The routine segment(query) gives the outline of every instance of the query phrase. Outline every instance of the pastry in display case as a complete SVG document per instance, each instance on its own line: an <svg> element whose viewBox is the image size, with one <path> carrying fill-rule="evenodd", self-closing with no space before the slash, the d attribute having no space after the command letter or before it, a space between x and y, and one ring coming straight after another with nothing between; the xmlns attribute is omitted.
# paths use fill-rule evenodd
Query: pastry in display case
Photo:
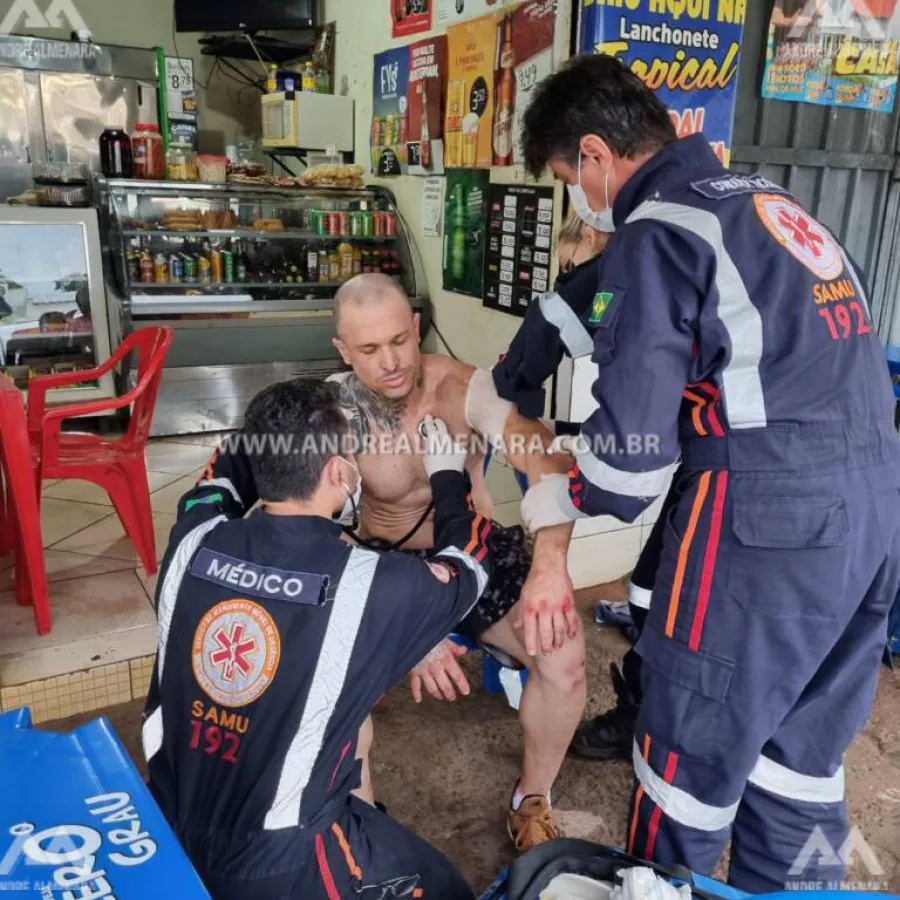
<svg viewBox="0 0 900 900"><path fill-rule="evenodd" d="M340 285L357 274L378 272L395 278L417 308L427 314L427 299L418 255L398 214L392 194L383 188L300 187L295 178L283 186L246 180L210 183L103 181L99 187L102 214L107 217L112 273L107 285L114 303L119 303L123 332L152 323L173 325L176 333L159 398L163 409L154 425L156 434L235 427L234 408L244 409L234 398L250 399L249 383L259 387L284 374L317 372L326 375L342 366L332 342L331 312L334 295ZM168 388L177 381L181 396L189 382L209 378L214 368L219 392L224 379L233 387L231 398L216 398L228 411L171 415L166 411ZM356 180L355 168L331 166L313 174L313 181Z"/></svg>

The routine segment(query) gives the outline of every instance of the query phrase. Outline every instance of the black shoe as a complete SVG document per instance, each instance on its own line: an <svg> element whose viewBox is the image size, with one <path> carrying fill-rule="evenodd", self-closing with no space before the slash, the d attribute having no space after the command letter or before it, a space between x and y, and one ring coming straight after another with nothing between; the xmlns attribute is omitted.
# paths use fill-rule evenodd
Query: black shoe
<svg viewBox="0 0 900 900"><path fill-rule="evenodd" d="M636 699L626 683L619 669L615 664L611 664L610 670L617 701L615 708L581 724L578 728L569 747L569 755L586 759L599 760L631 760L635 723L639 709Z"/></svg>

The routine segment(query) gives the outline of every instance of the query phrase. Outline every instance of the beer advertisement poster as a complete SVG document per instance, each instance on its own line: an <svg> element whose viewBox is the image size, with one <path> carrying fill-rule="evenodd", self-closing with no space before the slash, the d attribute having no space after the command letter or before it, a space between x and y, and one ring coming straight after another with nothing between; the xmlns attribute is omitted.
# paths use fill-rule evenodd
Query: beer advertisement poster
<svg viewBox="0 0 900 900"><path fill-rule="evenodd" d="M500 65L495 77L495 108L494 165L498 166L522 163L520 141L523 117L531 100L532 92L539 82L552 73L554 33L557 0L530 0L506 14L500 25Z"/></svg>
<svg viewBox="0 0 900 900"><path fill-rule="evenodd" d="M533 300L550 289L553 210L553 188L491 184L489 189L487 227L485 249L483 306L523 318Z"/></svg>
<svg viewBox="0 0 900 900"><path fill-rule="evenodd" d="M486 221L490 171L486 170L447 169L444 219L443 284L445 290L481 298L483 283Z"/></svg>
<svg viewBox="0 0 900 900"><path fill-rule="evenodd" d="M510 5L518 0L435 0L437 10L435 27L440 28L452 25L470 19L498 12L505 6Z"/></svg>
<svg viewBox="0 0 900 900"><path fill-rule="evenodd" d="M449 69L444 133L445 137L445 164L447 168L490 168L493 160L494 81L497 47L498 18L492 14L450 27L447 32Z"/></svg>
<svg viewBox="0 0 900 900"><path fill-rule="evenodd" d="M399 38L430 31L432 27L432 21L434 0L390 0L393 27L392 34L394 38Z"/></svg>
<svg viewBox="0 0 900 900"><path fill-rule="evenodd" d="M741 42L748 0L637 0L626 5L594 0L582 0L579 45L582 53L605 53L619 58L652 89L667 106L679 138L702 132L707 136L717 156L726 167L730 161Z"/></svg>
<svg viewBox="0 0 900 900"><path fill-rule="evenodd" d="M898 56L900 52L900 17L893 15L898 7L897 0L872 0L865 5L845 0L830 0L817 6L802 0L776 0L770 19L762 96L767 98L889 113L895 108L898 80Z"/></svg>
<svg viewBox="0 0 900 900"><path fill-rule="evenodd" d="M409 46L410 68L408 93L409 121L407 151L409 174L425 176L444 173L444 141L443 136L446 90L447 58L447 37L442 35L437 37L419 41Z"/></svg>
<svg viewBox="0 0 900 900"><path fill-rule="evenodd" d="M371 157L370 161L372 173L381 176L390 176L406 174L408 168L407 147L409 123L408 87L409 81L409 47L402 47L374 55L374 83L373 116L370 139Z"/></svg>

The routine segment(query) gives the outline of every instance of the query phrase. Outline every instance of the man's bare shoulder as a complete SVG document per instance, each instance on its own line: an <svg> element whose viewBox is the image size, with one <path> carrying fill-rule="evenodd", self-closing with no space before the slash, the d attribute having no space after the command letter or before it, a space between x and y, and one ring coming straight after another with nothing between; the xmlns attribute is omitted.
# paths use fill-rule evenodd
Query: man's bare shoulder
<svg viewBox="0 0 900 900"><path fill-rule="evenodd" d="M430 385L437 401L440 406L460 404L464 403L465 394L470 380L475 368L470 365L443 354L430 354L422 356L423 372L426 385Z"/></svg>

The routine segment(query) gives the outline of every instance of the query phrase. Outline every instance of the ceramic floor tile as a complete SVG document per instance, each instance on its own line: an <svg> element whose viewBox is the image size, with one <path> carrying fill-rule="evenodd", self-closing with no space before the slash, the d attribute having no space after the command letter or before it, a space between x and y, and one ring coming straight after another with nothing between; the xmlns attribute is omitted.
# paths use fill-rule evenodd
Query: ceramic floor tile
<svg viewBox="0 0 900 900"><path fill-rule="evenodd" d="M46 498L84 502L107 506L112 506L110 498L104 489L90 482L74 479L67 479L51 483L45 482L42 489L42 495ZM148 483L151 492L162 489L179 478L175 473L148 471Z"/></svg>
<svg viewBox="0 0 900 900"><path fill-rule="evenodd" d="M187 475L203 467L210 458L212 451L211 447L176 443L169 443L165 441L153 441L148 444L146 454L148 469L182 476Z"/></svg>
<svg viewBox="0 0 900 900"><path fill-rule="evenodd" d="M45 547L51 546L108 516L110 512L109 508L94 504L48 498L41 502L41 517L42 539Z"/></svg>
<svg viewBox="0 0 900 900"><path fill-rule="evenodd" d="M197 477L192 474L175 481L163 488L151 494L151 506L154 511L173 515L177 514L177 506L182 496L196 485Z"/></svg>
<svg viewBox="0 0 900 900"><path fill-rule="evenodd" d="M493 511L493 517L494 521L506 527L513 527L521 524L521 504L519 500L515 502L499 503L495 503Z"/></svg>
<svg viewBox="0 0 900 900"><path fill-rule="evenodd" d="M12 591L0 592L0 619L4 624L0 637L0 686L15 685L79 670L123 661L155 652L156 626L154 613L147 603L144 591L133 570L55 582L50 587L50 602L53 618L51 634L41 637L35 631L32 609L17 606Z"/></svg>
<svg viewBox="0 0 900 900"><path fill-rule="evenodd" d="M494 503L498 505L514 501L521 501L522 492L516 479L515 471L512 467L505 465L492 465L487 469L486 482Z"/></svg>
<svg viewBox="0 0 900 900"><path fill-rule="evenodd" d="M47 573L48 582L52 583L73 578L77 578L133 569L134 563L122 560L96 557L50 549L45 551L45 566ZM14 590L14 573L11 558L6 558L3 562L9 561L9 566L5 568L0 564L0 591Z"/></svg>
<svg viewBox="0 0 900 900"><path fill-rule="evenodd" d="M158 573L148 577L140 566L134 571L145 591L147 598L151 605L155 608L155 599L158 580ZM161 547L158 551L161 556L163 551Z"/></svg>
<svg viewBox="0 0 900 900"><path fill-rule="evenodd" d="M125 534L117 516L112 514L55 545L53 549L136 562L137 555L130 540ZM157 556L161 557L168 542L169 534L175 521L175 516L162 513L154 513L153 517Z"/></svg>

